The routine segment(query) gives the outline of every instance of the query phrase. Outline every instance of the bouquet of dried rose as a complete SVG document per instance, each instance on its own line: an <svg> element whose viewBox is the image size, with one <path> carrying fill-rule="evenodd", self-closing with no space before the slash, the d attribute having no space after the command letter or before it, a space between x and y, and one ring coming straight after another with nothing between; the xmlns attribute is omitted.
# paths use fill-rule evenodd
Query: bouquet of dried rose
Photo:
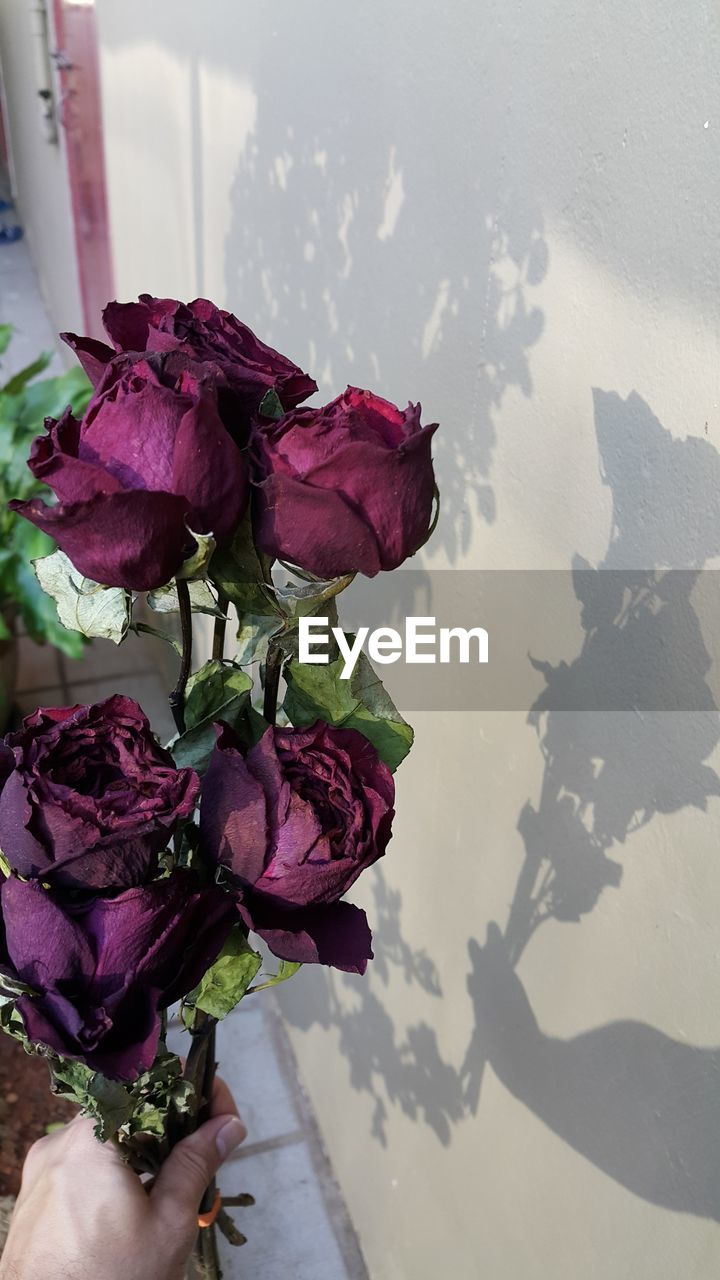
<svg viewBox="0 0 720 1280"><path fill-rule="evenodd" d="M289 977L306 962L362 973L372 955L370 929L363 910L341 900L356 878L386 851L393 817L393 772L412 745L412 733L362 656L349 681L343 679L341 659L309 667L298 660L298 619L315 613L337 615L337 598L358 572L371 576L398 566L427 540L438 514L429 426L421 427L419 405L403 411L369 392L350 388L325 408L297 407L317 389L314 381L235 318L204 299L187 304L143 295L136 304L110 303L102 317L113 345L65 334L95 388L82 422L68 410L33 443L29 469L55 492L56 505L38 498L10 505L54 539L60 549L34 566L65 627L120 643L131 629L153 632L180 649L180 677L169 696L178 732L166 748L158 744L139 705L118 694L97 705L39 710L0 743L0 1024L48 1062L54 1086L95 1118L98 1138L116 1141L138 1171L155 1171L174 1142L198 1123L210 1094L215 1066L214 1027L244 998ZM191 1038L185 1067L166 1047L167 1009L177 1002ZM212 658L193 671L193 612L214 619ZM152 611L179 615L181 641L132 615L143 592ZM199 1232L199 1252L210 1275L218 1269L212 1228ZM238 614L237 651L225 659L229 606ZM262 942L280 964L263 978ZM218 1198L211 1186L200 1208L208 1221Z"/></svg>

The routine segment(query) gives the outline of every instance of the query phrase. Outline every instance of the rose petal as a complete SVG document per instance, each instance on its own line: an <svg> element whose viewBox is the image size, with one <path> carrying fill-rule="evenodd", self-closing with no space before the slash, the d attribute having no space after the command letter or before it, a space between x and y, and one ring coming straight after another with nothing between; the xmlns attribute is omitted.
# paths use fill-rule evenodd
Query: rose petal
<svg viewBox="0 0 720 1280"><path fill-rule="evenodd" d="M268 840L268 821L266 801L263 789L251 773L239 749L239 741L227 725L221 724L215 727L217 740L203 784L200 815L201 845L216 864L227 866L241 882L252 885L262 873Z"/></svg>
<svg viewBox="0 0 720 1280"><path fill-rule="evenodd" d="M86 502L48 507L38 498L25 502L12 501L9 507L29 520L55 540L81 574L106 586L121 586L134 591L149 591L166 584L179 569L191 544L185 522L188 501L171 493L135 491L98 496Z"/></svg>
<svg viewBox="0 0 720 1280"><path fill-rule="evenodd" d="M93 386L97 386L101 380L107 364L113 357L113 350L102 342L86 337L81 337L71 332L62 332L59 336L73 351L78 359L80 364Z"/></svg>
<svg viewBox="0 0 720 1280"><path fill-rule="evenodd" d="M345 500L341 493L318 487L281 474L273 474L255 486L253 504L253 525L256 544L265 554L291 562L322 578L328 579L349 572L359 571L370 577L375 576L381 568L380 552L373 533L360 512Z"/></svg>
<svg viewBox="0 0 720 1280"><path fill-rule="evenodd" d="M321 963L347 972L364 974L368 960L373 958L371 933L365 912L352 904L341 902L331 906L286 913L271 924L255 922L252 926L278 958L298 963ZM263 906L259 920L265 919L267 914ZM254 902L248 908L254 919Z"/></svg>
<svg viewBox="0 0 720 1280"><path fill-rule="evenodd" d="M106 306L102 314L103 325L117 352L124 351L145 351L148 345L149 313L143 302L123 304L113 301Z"/></svg>
<svg viewBox="0 0 720 1280"><path fill-rule="evenodd" d="M431 439L437 427L435 423L412 436L399 448L392 450L358 441L343 444L333 456L307 472L307 483L319 488L342 493L349 504L359 511L372 529L376 538L381 569L388 570L396 568L422 545L427 536L432 514L434 483L431 455Z"/></svg>
<svg viewBox="0 0 720 1280"><path fill-rule="evenodd" d="M19 999L18 1006L30 1038L114 1078L133 1079L152 1064L160 1031L159 1011L188 992L217 957L236 917L231 899L215 886L202 887L190 872L175 872L170 878L109 898L95 898L63 906L35 882L6 881L0 892L10 969L37 994Z"/></svg>
<svg viewBox="0 0 720 1280"><path fill-rule="evenodd" d="M23 778L19 772L13 770L0 791L0 849L9 864L21 875L27 878L43 875L51 864L51 859L43 846L28 829L32 816L32 810Z"/></svg>
<svg viewBox="0 0 720 1280"><path fill-rule="evenodd" d="M77 458L80 426L69 409L56 423L48 419L49 428L47 436L37 437L33 444L28 462L28 466L36 478L51 487L60 501L64 503L88 501L100 494L120 491L122 487L119 480L110 474L101 466Z"/></svg>
<svg viewBox="0 0 720 1280"><path fill-rule="evenodd" d="M3 882L0 894L7 952L19 980L34 988L51 976L53 986L63 982L80 986L92 979L95 971L95 959L91 942L82 929L42 887L37 881L24 881L11 877Z"/></svg>
<svg viewBox="0 0 720 1280"><path fill-rule="evenodd" d="M243 517L248 502L248 478L243 456L223 424L218 412L216 395L205 388L182 418L175 440L171 489L186 496L192 512L192 529L198 533L212 533L220 544L230 538Z"/></svg>
<svg viewBox="0 0 720 1280"><path fill-rule="evenodd" d="M138 370L134 370L129 379L113 384L96 397L88 407L79 445L79 456L83 461L101 466L118 479L126 490L142 489L156 491L177 492L173 483L173 458L177 433L184 416L192 404L191 397L143 378Z"/></svg>

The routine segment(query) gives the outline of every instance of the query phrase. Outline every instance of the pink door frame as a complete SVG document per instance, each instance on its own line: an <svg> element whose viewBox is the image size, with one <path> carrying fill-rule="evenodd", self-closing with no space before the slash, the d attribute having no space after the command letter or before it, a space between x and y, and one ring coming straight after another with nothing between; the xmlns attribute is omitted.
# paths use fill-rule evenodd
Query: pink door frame
<svg viewBox="0 0 720 1280"><path fill-rule="evenodd" d="M53 54L57 66L59 86L59 120L64 132L73 217L80 290L86 333L92 336L102 336L101 314L103 306L114 297L112 262L105 171L97 34L94 2L73 3L69 0L53 0L53 14L56 48Z"/></svg>

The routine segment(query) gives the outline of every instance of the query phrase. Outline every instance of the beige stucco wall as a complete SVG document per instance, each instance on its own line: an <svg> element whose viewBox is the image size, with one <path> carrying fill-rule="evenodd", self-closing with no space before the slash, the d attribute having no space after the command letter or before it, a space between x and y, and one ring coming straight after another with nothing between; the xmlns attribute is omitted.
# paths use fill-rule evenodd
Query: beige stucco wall
<svg viewBox="0 0 720 1280"><path fill-rule="evenodd" d="M233 309L317 375L325 398L352 380L403 403L412 395L441 426L437 452L443 511L428 567L569 568L576 554L605 567L712 566L720 554L718 161L720 20L711 5L464 0L446 5L315 0L259 6L227 0L99 0L112 233L119 297L143 290L189 297L202 292ZM382 869L357 890L375 925L377 961L366 981L305 970L282 994L300 1064L374 1280L429 1280L448 1270L459 1280L710 1280L720 1261L720 1045L718 720L713 714L551 714L537 726L521 714L415 714L416 749L399 773L396 835ZM524 867L546 868L555 887L549 918L527 939Z"/></svg>
<svg viewBox="0 0 720 1280"><path fill-rule="evenodd" d="M39 106L33 7L27 0L0 0L0 58L8 118L6 122L12 148L19 213L51 321L56 329L82 331L83 326L69 188L62 130L55 144L47 140ZM5 299L2 318L13 320Z"/></svg>

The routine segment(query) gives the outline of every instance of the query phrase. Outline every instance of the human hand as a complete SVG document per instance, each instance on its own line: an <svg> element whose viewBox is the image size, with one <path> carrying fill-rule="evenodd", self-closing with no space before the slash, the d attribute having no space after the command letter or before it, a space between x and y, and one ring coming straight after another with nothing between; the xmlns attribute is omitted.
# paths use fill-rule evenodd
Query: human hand
<svg viewBox="0 0 720 1280"><path fill-rule="evenodd" d="M245 1139L246 1131L227 1085L215 1078L210 1120L174 1147L148 1192L138 1176L125 1164L114 1143L100 1143L93 1134L93 1121L79 1117L62 1129L36 1142L29 1151L23 1170L22 1183L0 1267L0 1280L98 1280L182 1280L198 1229L198 1208L204 1191L226 1157Z"/></svg>

